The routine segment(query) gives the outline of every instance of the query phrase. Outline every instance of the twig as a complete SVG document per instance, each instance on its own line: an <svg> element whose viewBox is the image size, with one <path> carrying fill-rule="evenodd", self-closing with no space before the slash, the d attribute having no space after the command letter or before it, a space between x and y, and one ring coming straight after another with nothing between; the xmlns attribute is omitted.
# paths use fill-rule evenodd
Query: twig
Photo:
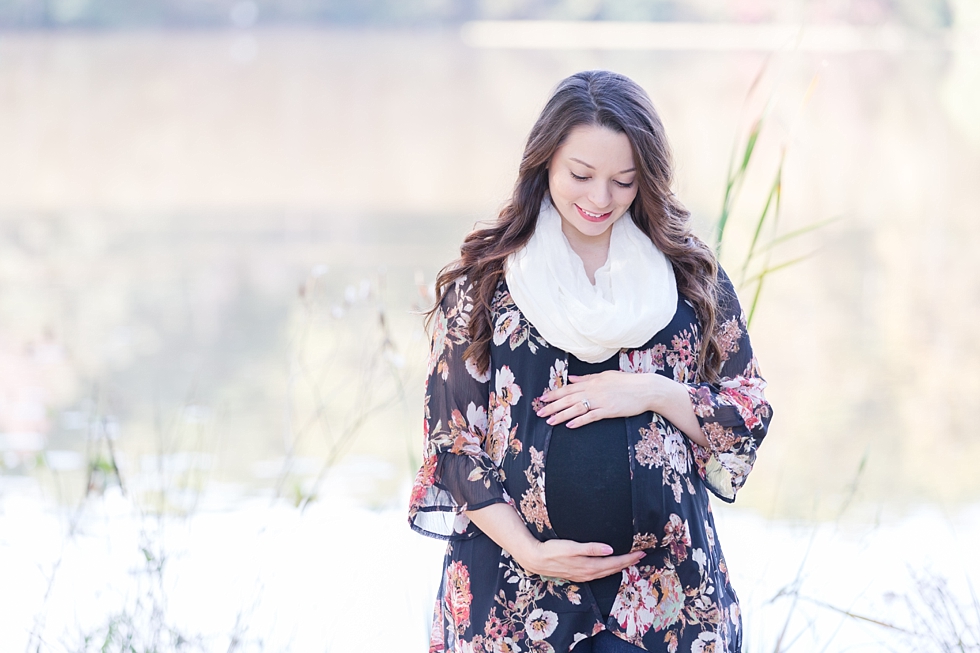
<svg viewBox="0 0 980 653"><path fill-rule="evenodd" d="M847 609L840 608L829 603L810 597L800 594L799 599L839 613L848 617L876 625L887 629L912 635L916 635L915 631L911 631L893 624L859 614Z"/></svg>

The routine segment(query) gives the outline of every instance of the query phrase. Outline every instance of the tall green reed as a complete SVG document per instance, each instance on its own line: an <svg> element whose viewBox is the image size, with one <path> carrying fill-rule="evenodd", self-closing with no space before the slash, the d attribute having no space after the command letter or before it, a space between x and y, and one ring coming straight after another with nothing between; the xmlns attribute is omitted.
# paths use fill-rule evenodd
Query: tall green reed
<svg viewBox="0 0 980 653"><path fill-rule="evenodd" d="M825 226L840 218L834 217L817 221L783 234L778 232L782 206L783 179L788 147L804 109L816 89L819 74L815 74L802 98L788 141L781 144L778 162L761 209L750 226L751 235L748 247L740 263L735 266L738 271L736 284L739 288L752 293L746 318L750 326L755 315L764 286L769 275L792 266L808 258L812 253L773 263L773 254L778 247ZM743 144L740 134L736 135L729 162L720 214L714 229L716 255L721 258L732 217L739 200L753 160L758 159L758 145L775 103L776 94L772 92L758 116L753 119ZM745 103L747 105L757 92L769 66L768 60L760 70L747 92Z"/></svg>

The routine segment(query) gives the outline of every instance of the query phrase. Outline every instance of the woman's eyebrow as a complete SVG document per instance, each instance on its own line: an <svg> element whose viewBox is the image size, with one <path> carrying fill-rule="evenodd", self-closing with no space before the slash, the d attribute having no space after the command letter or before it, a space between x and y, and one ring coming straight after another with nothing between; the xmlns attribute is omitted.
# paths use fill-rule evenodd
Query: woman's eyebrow
<svg viewBox="0 0 980 653"><path fill-rule="evenodd" d="M572 160L590 169L595 170L594 166L591 165L577 158L573 157L568 157ZM634 172L636 170L635 166L630 168L622 171L616 174L625 174L630 172Z"/></svg>

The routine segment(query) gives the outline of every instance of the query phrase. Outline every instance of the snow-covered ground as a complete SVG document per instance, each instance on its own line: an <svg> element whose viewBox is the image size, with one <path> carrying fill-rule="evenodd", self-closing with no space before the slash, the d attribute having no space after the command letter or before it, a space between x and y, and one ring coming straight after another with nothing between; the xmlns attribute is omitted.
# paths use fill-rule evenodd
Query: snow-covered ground
<svg viewBox="0 0 980 653"><path fill-rule="evenodd" d="M199 651L425 652L426 632L444 544L410 532L402 504L372 510L336 489L301 512L289 504L260 498L224 497L216 486L190 517L147 517L114 487L74 512L46 501L29 478L0 478L0 629L3 651L25 651L30 640L43 651L84 651L83 639L104 643L108 626L129 623L146 637L161 624L189 639ZM980 505L948 514L931 507L875 524L834 523L820 525L769 521L745 510L715 505L719 533L744 610L748 653L774 650L783 630L782 650L803 651L886 650L909 650L898 632L838 612L833 608L909 628L904 596L916 597L911 572L947 578L952 594L969 603L968 577L980 578L975 544L980 541ZM789 592L799 575L798 598L776 594Z"/></svg>

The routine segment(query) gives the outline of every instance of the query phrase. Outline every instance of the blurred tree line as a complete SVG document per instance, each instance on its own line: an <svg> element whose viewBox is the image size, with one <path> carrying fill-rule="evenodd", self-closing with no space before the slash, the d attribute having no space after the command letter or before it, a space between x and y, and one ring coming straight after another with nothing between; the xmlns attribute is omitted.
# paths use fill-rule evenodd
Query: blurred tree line
<svg viewBox="0 0 980 653"><path fill-rule="evenodd" d="M419 26L450 25L477 19L514 19L741 22L782 21L844 22L871 25L890 23L923 30L951 26L950 0L0 0L0 29L103 28L136 27L248 27L265 24L332 23L360 25Z"/></svg>

